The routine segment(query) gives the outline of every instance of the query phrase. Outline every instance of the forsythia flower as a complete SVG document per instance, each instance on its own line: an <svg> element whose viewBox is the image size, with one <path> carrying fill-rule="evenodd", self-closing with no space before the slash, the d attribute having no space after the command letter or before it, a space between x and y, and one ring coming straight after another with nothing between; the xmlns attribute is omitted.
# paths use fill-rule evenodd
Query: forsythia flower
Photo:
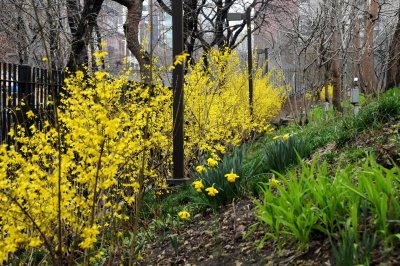
<svg viewBox="0 0 400 266"><path fill-rule="evenodd" d="M208 158L207 160L208 166L213 167L218 165L218 161L212 158Z"/></svg>
<svg viewBox="0 0 400 266"><path fill-rule="evenodd" d="M178 213L179 218L184 220L189 218L190 217L190 213L185 210L182 211Z"/></svg>
<svg viewBox="0 0 400 266"><path fill-rule="evenodd" d="M281 182L273 177L273 179L272 177L269 181L269 184L273 186L277 186L280 185Z"/></svg>
<svg viewBox="0 0 400 266"><path fill-rule="evenodd" d="M282 139L285 141L287 141L289 138L289 134L284 134L286 135L283 135Z"/></svg>
<svg viewBox="0 0 400 266"><path fill-rule="evenodd" d="M200 165L196 167L196 171L200 174L205 170L205 167L201 165Z"/></svg>
<svg viewBox="0 0 400 266"><path fill-rule="evenodd" d="M228 182L232 182L232 183L236 181L237 178L239 178L239 176L231 171L231 173L227 174L225 174L225 178L226 177Z"/></svg>
<svg viewBox="0 0 400 266"><path fill-rule="evenodd" d="M99 234L99 230L97 225L95 225L91 228L84 228L83 232L81 235L84 240L79 244L80 247L85 249L90 248L94 245L93 244L97 241L97 235Z"/></svg>
<svg viewBox="0 0 400 266"><path fill-rule="evenodd" d="M192 184L196 190L198 192L202 192L202 188L204 188L204 186L201 180L196 181L192 182Z"/></svg>
<svg viewBox="0 0 400 266"><path fill-rule="evenodd" d="M26 114L29 119L36 116L34 114L32 111L32 110L31 110L26 113Z"/></svg>
<svg viewBox="0 0 400 266"><path fill-rule="evenodd" d="M214 188L214 184L212 187L209 187L205 189L208 193L208 195L213 197L216 196L217 193L219 193L217 189Z"/></svg>

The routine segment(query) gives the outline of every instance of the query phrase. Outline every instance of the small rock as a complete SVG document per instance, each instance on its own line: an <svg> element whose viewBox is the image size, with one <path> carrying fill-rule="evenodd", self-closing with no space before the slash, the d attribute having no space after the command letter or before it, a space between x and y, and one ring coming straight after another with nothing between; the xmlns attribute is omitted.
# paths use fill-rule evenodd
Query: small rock
<svg viewBox="0 0 400 266"><path fill-rule="evenodd" d="M237 240L242 238L245 232L246 227L244 225L240 225L236 228L235 239Z"/></svg>
<svg viewBox="0 0 400 266"><path fill-rule="evenodd" d="M199 213L195 215L194 218L194 219L198 219L202 217L202 215L203 214Z"/></svg>
<svg viewBox="0 0 400 266"><path fill-rule="evenodd" d="M205 234L208 236L213 236L213 232L209 230L205 230L204 233Z"/></svg>
<svg viewBox="0 0 400 266"><path fill-rule="evenodd" d="M230 250L234 249L234 247L228 244L224 246L225 251L226 250Z"/></svg>

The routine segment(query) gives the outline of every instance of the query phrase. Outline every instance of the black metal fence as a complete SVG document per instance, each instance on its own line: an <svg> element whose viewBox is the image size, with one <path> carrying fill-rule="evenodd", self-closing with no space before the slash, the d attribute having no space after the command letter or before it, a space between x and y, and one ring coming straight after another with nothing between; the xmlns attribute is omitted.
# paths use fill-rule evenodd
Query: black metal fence
<svg viewBox="0 0 400 266"><path fill-rule="evenodd" d="M0 62L0 143L6 143L10 144L11 138L8 134L12 128L15 132L18 125L27 128L34 123L40 130L43 126L43 123L47 120L53 121L54 106L58 105L60 91L63 85L63 81L64 77L62 72L50 72L45 69L42 69L25 65L18 65Z"/></svg>

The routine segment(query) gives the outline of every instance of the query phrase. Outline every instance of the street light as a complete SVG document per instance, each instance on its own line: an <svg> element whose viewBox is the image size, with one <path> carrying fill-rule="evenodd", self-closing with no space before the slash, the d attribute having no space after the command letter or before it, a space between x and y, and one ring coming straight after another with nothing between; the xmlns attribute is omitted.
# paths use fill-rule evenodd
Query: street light
<svg viewBox="0 0 400 266"><path fill-rule="evenodd" d="M227 16L227 20L230 21L236 21L243 20L246 22L247 26L247 36L248 56L248 64L249 94L249 98L250 116L253 117L253 71L252 52L251 31L251 7L248 7L245 13L228 13Z"/></svg>

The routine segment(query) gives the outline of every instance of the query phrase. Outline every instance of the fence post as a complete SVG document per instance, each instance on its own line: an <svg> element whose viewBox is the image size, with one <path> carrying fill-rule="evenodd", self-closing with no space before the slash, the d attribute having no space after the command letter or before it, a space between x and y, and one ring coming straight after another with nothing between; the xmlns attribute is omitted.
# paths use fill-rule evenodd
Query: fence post
<svg viewBox="0 0 400 266"><path fill-rule="evenodd" d="M18 65L18 88L19 86L18 93L18 106L21 111L17 113L17 118L20 124L25 125L27 132L29 132L29 127L33 124L33 120L29 119L26 113L31 110L33 111L34 107L32 91L30 90L31 76L31 67L27 65ZM22 100L24 103L22 106Z"/></svg>

